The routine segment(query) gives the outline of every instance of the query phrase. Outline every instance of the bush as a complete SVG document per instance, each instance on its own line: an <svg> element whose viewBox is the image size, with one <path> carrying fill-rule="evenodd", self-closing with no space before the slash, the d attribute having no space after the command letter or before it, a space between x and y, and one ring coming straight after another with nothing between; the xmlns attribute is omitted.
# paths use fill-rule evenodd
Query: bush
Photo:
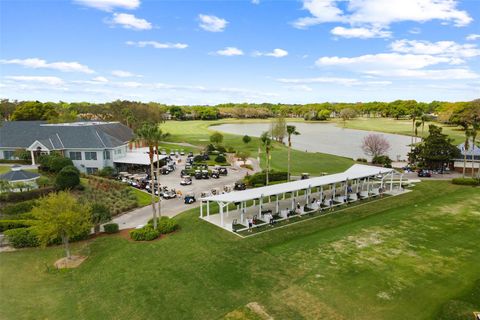
<svg viewBox="0 0 480 320"><path fill-rule="evenodd" d="M116 223L108 223L103 226L104 228L104 232L108 234L111 234L119 232L119 225Z"/></svg>
<svg viewBox="0 0 480 320"><path fill-rule="evenodd" d="M359 158L355 161L359 162L366 163L369 161L367 159L363 158Z"/></svg>
<svg viewBox="0 0 480 320"><path fill-rule="evenodd" d="M50 160L50 164L49 171L56 173L60 172L62 169L68 166L73 166L73 163L71 159L60 156L55 156Z"/></svg>
<svg viewBox="0 0 480 320"><path fill-rule="evenodd" d="M30 220L0 220L0 232L2 232L8 230L20 228L26 228L31 227L32 223L32 221Z"/></svg>
<svg viewBox="0 0 480 320"><path fill-rule="evenodd" d="M150 241L155 239L159 237L160 236L160 232L152 228L154 227L148 224L146 226L140 229L137 229L131 230L129 234L132 240L137 241Z"/></svg>
<svg viewBox="0 0 480 320"><path fill-rule="evenodd" d="M453 180L452 178L452 183L458 185L476 186L480 186L480 179L476 178L454 178Z"/></svg>
<svg viewBox="0 0 480 320"><path fill-rule="evenodd" d="M391 168L391 165L392 161L389 157L385 155L380 155L382 156L377 156L372 159L372 163L375 164L382 165L382 166L387 168Z"/></svg>
<svg viewBox="0 0 480 320"><path fill-rule="evenodd" d="M35 247L39 246L39 242L37 237L33 229L34 228L20 228L18 229L13 229L9 230L4 233L9 243L15 248L31 247Z"/></svg>
<svg viewBox="0 0 480 320"><path fill-rule="evenodd" d="M108 166L98 171L98 175L102 177L112 177L115 173L115 169L111 167Z"/></svg>
<svg viewBox="0 0 480 320"><path fill-rule="evenodd" d="M33 207L36 203L36 201L34 200L29 200L25 201L13 204L10 204L6 206L2 209L2 214L7 215L17 215L29 212Z"/></svg>
<svg viewBox="0 0 480 320"><path fill-rule="evenodd" d="M194 155L193 162L203 162L204 160L204 159L203 155L196 155L195 157Z"/></svg>
<svg viewBox="0 0 480 320"><path fill-rule="evenodd" d="M80 175L78 169L73 166L67 166L62 169L58 174L56 178L55 183L56 188L60 190L71 189L75 187L80 184Z"/></svg>
<svg viewBox="0 0 480 320"><path fill-rule="evenodd" d="M236 152L235 148L231 146L227 146L226 148L226 152L229 153L234 153Z"/></svg>
<svg viewBox="0 0 480 320"><path fill-rule="evenodd" d="M209 153L216 150L215 146L212 144L208 144L206 147L206 151Z"/></svg>
<svg viewBox="0 0 480 320"><path fill-rule="evenodd" d="M220 145L221 146L217 146L216 150L220 153L226 153L227 151L225 147Z"/></svg>
<svg viewBox="0 0 480 320"><path fill-rule="evenodd" d="M56 190L52 187L45 187L47 188L36 189L20 192L12 192L0 194L0 201L9 202L18 202L27 200L36 199L46 195Z"/></svg>
<svg viewBox="0 0 480 320"><path fill-rule="evenodd" d="M48 177L44 176L40 176L36 181L37 185L40 187L44 187L51 186L52 184L51 180Z"/></svg>
<svg viewBox="0 0 480 320"><path fill-rule="evenodd" d="M221 155L219 155L215 158L215 162L220 163L225 163L226 161L226 160L225 156Z"/></svg>
<svg viewBox="0 0 480 320"><path fill-rule="evenodd" d="M264 171L262 172L256 173L252 175L245 177L244 182L249 186L254 186L258 185L262 186L266 184L266 172ZM280 181L286 181L287 179L287 172L280 172L273 171L269 172L269 182Z"/></svg>

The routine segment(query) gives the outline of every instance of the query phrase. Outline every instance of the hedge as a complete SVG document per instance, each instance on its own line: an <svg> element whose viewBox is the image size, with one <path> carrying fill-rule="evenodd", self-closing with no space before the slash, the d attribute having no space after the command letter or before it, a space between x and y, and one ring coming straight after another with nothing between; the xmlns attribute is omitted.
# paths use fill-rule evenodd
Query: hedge
<svg viewBox="0 0 480 320"><path fill-rule="evenodd" d="M11 202L18 202L23 201L40 198L41 197L46 195L56 190L55 189L54 187L46 187L44 188L34 189L29 191L19 192L12 192L4 193L0 194L0 201Z"/></svg>
<svg viewBox="0 0 480 320"><path fill-rule="evenodd" d="M266 174L263 170L263 172L256 173L250 176L245 177L244 181L248 186L265 185L266 183ZM269 182L279 181L283 181L287 180L287 172L282 172L273 171L269 172Z"/></svg>
<svg viewBox="0 0 480 320"><path fill-rule="evenodd" d="M6 205L2 210L1 208L1 213L5 215L17 215L25 213L30 212L36 203L36 200L28 200L22 202Z"/></svg>
<svg viewBox="0 0 480 320"><path fill-rule="evenodd" d="M157 230L158 230L160 234L167 234L175 231L179 229L179 225L175 220L165 216L162 216L158 221ZM148 221L148 226L151 226L153 229L153 218Z"/></svg>
<svg viewBox="0 0 480 320"><path fill-rule="evenodd" d="M20 228L27 228L31 226L32 225L32 221L30 220L0 220L0 232L2 232L8 230Z"/></svg>
<svg viewBox="0 0 480 320"><path fill-rule="evenodd" d="M19 160L2 159L0 159L0 163L11 164L28 164L32 163L30 161L18 159Z"/></svg>
<svg viewBox="0 0 480 320"><path fill-rule="evenodd" d="M225 156L221 155L219 155L215 158L215 162L220 163L225 163L226 161L226 160Z"/></svg>
<svg viewBox="0 0 480 320"><path fill-rule="evenodd" d="M153 229L153 226L147 224L146 226L140 229L135 229L130 231L129 234L132 240L137 241L150 241L156 239L160 236L160 232L157 230Z"/></svg>
<svg viewBox="0 0 480 320"><path fill-rule="evenodd" d="M16 229L13 229L5 231L5 235L9 243L15 248L31 247L35 247L39 246L39 242L37 237L32 228L20 228Z"/></svg>
<svg viewBox="0 0 480 320"><path fill-rule="evenodd" d="M110 234L116 233L119 232L119 225L116 223L108 223L103 226L104 230L105 233Z"/></svg>
<svg viewBox="0 0 480 320"><path fill-rule="evenodd" d="M480 179L478 178L454 178L453 180L452 178L452 183L458 185L476 186L480 186Z"/></svg>

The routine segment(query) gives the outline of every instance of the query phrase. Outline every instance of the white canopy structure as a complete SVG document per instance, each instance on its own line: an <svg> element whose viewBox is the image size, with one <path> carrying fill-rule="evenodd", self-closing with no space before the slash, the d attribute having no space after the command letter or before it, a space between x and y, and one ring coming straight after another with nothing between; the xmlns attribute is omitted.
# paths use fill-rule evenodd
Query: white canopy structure
<svg viewBox="0 0 480 320"><path fill-rule="evenodd" d="M312 197L316 194L321 203L319 207L327 203L331 206L335 203L341 204L380 194L385 191L385 186L389 186L391 192L393 191L395 170L387 168L356 164L343 172L325 176L278 184L257 188L205 197L201 198L200 217L208 221L219 225L230 230L233 222L245 225L246 206L248 201L253 201L253 208L258 200L258 212L254 211L256 218L262 218L264 199L268 199L269 203L271 197L275 196L275 205L272 211L276 215L282 215L280 208L280 197L285 200L285 194L290 194L291 210L295 209L295 202L299 203L300 198L305 205L309 206ZM224 207L229 218L228 206L233 203L237 206L239 217L231 219L232 223L225 224ZM219 207L220 215L210 215L210 202L216 202ZM207 203L207 217L203 216L203 203ZM395 182L401 187L402 175L400 175L400 180ZM299 197L299 191L303 191L303 195ZM325 200L328 193L329 199ZM219 216L220 221L216 221Z"/></svg>
<svg viewBox="0 0 480 320"><path fill-rule="evenodd" d="M120 158L113 161L116 163L130 164L137 165L149 165L150 163L149 154L145 153L135 152L127 152L125 156L125 157ZM159 155L159 160L163 160L167 156L163 155ZM154 155L154 162L158 161L157 160L157 155Z"/></svg>

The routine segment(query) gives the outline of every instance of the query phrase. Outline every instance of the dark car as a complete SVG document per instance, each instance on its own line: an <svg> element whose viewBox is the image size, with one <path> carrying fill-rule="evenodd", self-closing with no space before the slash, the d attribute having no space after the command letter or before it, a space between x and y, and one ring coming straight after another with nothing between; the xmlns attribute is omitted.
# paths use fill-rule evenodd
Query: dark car
<svg viewBox="0 0 480 320"><path fill-rule="evenodd" d="M202 177L202 179L208 179L210 178L208 170L203 170L201 171Z"/></svg>
<svg viewBox="0 0 480 320"><path fill-rule="evenodd" d="M223 167L220 167L218 170L220 175L227 175L228 173L228 172L227 168Z"/></svg>
<svg viewBox="0 0 480 320"><path fill-rule="evenodd" d="M196 199L194 194L189 194L185 195L184 199L184 203L187 204L191 204L197 201L196 200Z"/></svg>
<svg viewBox="0 0 480 320"><path fill-rule="evenodd" d="M211 171L211 178L215 179L219 179L220 178L220 174L219 171L214 169L214 170Z"/></svg>
<svg viewBox="0 0 480 320"><path fill-rule="evenodd" d="M242 181L237 181L234 186L234 190L246 190L246 186L244 182Z"/></svg>
<svg viewBox="0 0 480 320"><path fill-rule="evenodd" d="M420 170L417 175L419 176L417 177L429 177L427 178L431 177L431 173L429 171L425 170Z"/></svg>
<svg viewBox="0 0 480 320"><path fill-rule="evenodd" d="M195 170L195 179L202 179L202 172L199 170Z"/></svg>

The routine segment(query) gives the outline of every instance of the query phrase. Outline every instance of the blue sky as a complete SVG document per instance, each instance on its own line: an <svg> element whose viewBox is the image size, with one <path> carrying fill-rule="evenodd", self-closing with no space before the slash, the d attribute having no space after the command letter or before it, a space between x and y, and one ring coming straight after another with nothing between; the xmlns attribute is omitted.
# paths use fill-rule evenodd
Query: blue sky
<svg viewBox="0 0 480 320"><path fill-rule="evenodd" d="M480 1L430 0L390 0L214 1L81 0L31 1L0 0L0 97L14 99L35 99L45 101L92 101L99 102L121 99L152 101L171 104L213 104L227 102L264 102L305 103L331 101L391 101L397 99L415 99L421 101L444 100L469 100L480 97Z"/></svg>

